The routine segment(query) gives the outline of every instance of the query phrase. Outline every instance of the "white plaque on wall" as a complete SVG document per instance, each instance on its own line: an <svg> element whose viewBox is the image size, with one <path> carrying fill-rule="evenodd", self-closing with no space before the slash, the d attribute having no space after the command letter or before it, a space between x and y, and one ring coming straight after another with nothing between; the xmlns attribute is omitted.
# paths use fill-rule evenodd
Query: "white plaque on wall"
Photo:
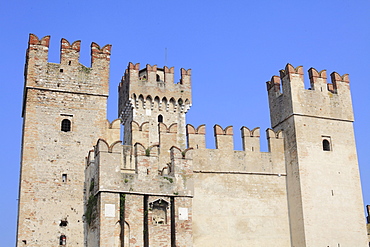
<svg viewBox="0 0 370 247"><path fill-rule="evenodd" d="M183 208L179 207L178 210L179 216L179 220L188 220L188 208Z"/></svg>
<svg viewBox="0 0 370 247"><path fill-rule="evenodd" d="M105 216L108 217L115 217L115 204L105 204Z"/></svg>

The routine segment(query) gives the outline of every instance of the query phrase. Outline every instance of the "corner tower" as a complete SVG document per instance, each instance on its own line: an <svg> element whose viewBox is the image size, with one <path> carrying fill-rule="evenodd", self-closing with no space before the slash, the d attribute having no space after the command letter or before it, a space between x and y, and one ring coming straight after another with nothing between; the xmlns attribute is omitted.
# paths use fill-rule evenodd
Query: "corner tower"
<svg viewBox="0 0 370 247"><path fill-rule="evenodd" d="M319 72L312 67L309 71L311 88L307 91L304 87L302 66L295 68L288 63L284 70L280 70L280 77L274 75L267 85L270 109L271 124L275 131L284 130L286 168L287 172L287 188L290 226L292 246L367 246L365 223L363 219L363 205L353 126L353 114L348 75L341 76L334 71L331 75L331 84L327 82L326 70Z"/></svg>
<svg viewBox="0 0 370 247"><path fill-rule="evenodd" d="M119 114L123 121L124 126L124 145L133 145L132 140L139 142L146 146L148 146L160 143L159 126L159 122L168 127L176 125L177 131L177 138L176 142L171 144L177 146L182 149L186 148L186 130L185 115L191 105L191 70L181 69L181 78L178 83L174 83L174 67L157 68L157 65L152 66L148 65L144 68L140 70L140 64L129 63L121 82L119 86ZM148 136L136 136L132 129L132 122L134 122L142 128L148 128Z"/></svg>
<svg viewBox="0 0 370 247"><path fill-rule="evenodd" d="M23 119L23 126L22 149L17 238L17 246L57 246L61 245L76 246L83 246L83 217L84 213L83 202L84 172L86 151L92 148L98 138L107 138L106 104L108 95L110 54L111 46L107 45L101 48L93 42L91 46L91 67L87 67L79 63L80 41L76 41L71 44L65 39L61 40L60 64L48 63L48 54L50 35L41 39L30 33L26 57L24 98L22 115Z"/></svg>

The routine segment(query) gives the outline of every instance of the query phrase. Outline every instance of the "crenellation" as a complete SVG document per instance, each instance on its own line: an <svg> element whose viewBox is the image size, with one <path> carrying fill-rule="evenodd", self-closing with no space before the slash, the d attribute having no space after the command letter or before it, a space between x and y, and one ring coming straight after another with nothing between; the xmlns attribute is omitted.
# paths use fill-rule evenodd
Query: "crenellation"
<svg viewBox="0 0 370 247"><path fill-rule="evenodd" d="M163 123L159 123L159 134L160 152L163 153L167 152L173 146L179 146L178 133L178 124L176 123L173 124L168 127ZM168 162L168 157L160 157L160 162L164 163Z"/></svg>
<svg viewBox="0 0 370 247"><path fill-rule="evenodd" d="M189 87L191 87L191 69L185 70L187 69L182 68L181 71L181 78L179 83L183 85L185 85Z"/></svg>
<svg viewBox="0 0 370 247"><path fill-rule="evenodd" d="M187 124L187 128L186 126L187 131L186 136L187 134L187 148L192 147L195 149L204 149L206 148L205 133L205 125L200 125L196 130L191 124Z"/></svg>
<svg viewBox="0 0 370 247"><path fill-rule="evenodd" d="M96 50L99 46L94 42L92 56L96 57L95 65L90 68L79 63L80 41L75 41L72 45L65 39L61 39L60 60L60 64L48 63L48 48L50 36L45 36L40 42L35 35L30 34L30 40L26 60L26 88L37 88L47 90L60 91L67 92L72 91L77 93L103 95L108 96L109 68L109 59L104 61L98 57L106 57L110 52L110 45L104 46L100 52Z"/></svg>
<svg viewBox="0 0 370 247"><path fill-rule="evenodd" d="M317 116L326 118L341 119L345 119L349 121L353 121L352 102L349 87L349 80L347 74L341 76L334 71L331 75L332 83L327 83L325 69L319 72L314 68L309 69L309 73L311 88L308 90L304 88L303 75L303 70L302 66L295 68L288 63L285 70L281 70L281 74L280 78L282 86L282 93L280 93L280 86L279 78L275 76L267 84L270 106L270 115L273 128L274 127L289 118L292 112L295 114L307 114L311 116Z"/></svg>
<svg viewBox="0 0 370 247"><path fill-rule="evenodd" d="M39 72L44 73L47 65L48 59L48 52L50 40L50 36L46 36L39 40L37 36L33 34L30 34L29 37L28 47L26 53L25 77L26 86L35 86L36 81L40 81L39 76L40 78ZM26 94L26 90L24 93ZM23 96L26 97L26 95Z"/></svg>
<svg viewBox="0 0 370 247"><path fill-rule="evenodd" d="M140 125L137 122L133 121L131 123L131 138L137 142L139 142L147 146L149 145L149 122L145 122ZM130 140L130 144L131 142L133 140Z"/></svg>
<svg viewBox="0 0 370 247"><path fill-rule="evenodd" d="M102 60L108 62L108 63L104 63L107 65L110 61L111 49L112 46L109 44L106 45L101 48L100 47L97 43L93 42L91 44L91 66L94 67L94 65L99 65L95 62L97 62L100 60ZM103 68L104 70L107 68Z"/></svg>
<svg viewBox="0 0 370 247"><path fill-rule="evenodd" d="M49 47L50 39L50 35L44 36L43 38L39 39L36 35L31 33L29 36L29 40L28 44L31 45L43 45L41 46ZM30 46L31 48L31 49L36 47Z"/></svg>
<svg viewBox="0 0 370 247"><path fill-rule="evenodd" d="M295 75L299 75L299 76L303 81L303 77L304 73L303 70L303 66L297 66L296 68L292 65L288 63L285 68L285 69L280 70L280 78L283 80L287 75L290 81L291 80L292 80Z"/></svg>
<svg viewBox="0 0 370 247"><path fill-rule="evenodd" d="M216 124L215 126L214 124L214 133L215 137L216 149L234 150L233 135L233 127L231 126L229 126L224 129L220 126Z"/></svg>
<svg viewBox="0 0 370 247"><path fill-rule="evenodd" d="M333 91L336 93L343 94L350 94L349 77L348 73L341 76L336 72L333 72L330 74L333 87Z"/></svg>
<svg viewBox="0 0 370 247"><path fill-rule="evenodd" d="M173 84L174 82L174 67L167 68L169 67L165 66L164 67L164 82L169 84Z"/></svg>
<svg viewBox="0 0 370 247"><path fill-rule="evenodd" d="M66 70L68 67L69 66L74 66L79 65L80 50L80 46L81 42L80 40L73 42L72 45L66 39L62 38L61 41L60 60L60 64L62 65L66 65Z"/></svg>
<svg viewBox="0 0 370 247"><path fill-rule="evenodd" d="M268 143L268 150L271 155L272 159L274 163L274 169L278 170L279 171L285 170L284 159L284 134L282 130L280 130L276 132L275 131L271 129L267 129L266 132L267 139Z"/></svg>
<svg viewBox="0 0 370 247"><path fill-rule="evenodd" d="M160 78L157 78L157 74L159 77L160 73L157 73L157 65L150 66L152 65L147 64L145 69L140 70L139 73L139 77L142 78L143 81L147 81L148 83L152 83L156 81L159 82L160 80ZM145 75L142 77L143 73Z"/></svg>
<svg viewBox="0 0 370 247"><path fill-rule="evenodd" d="M275 92L275 97L278 97L281 93L281 84L280 77L278 76L272 76L271 80L266 82L267 86L267 91L268 91L270 95L270 93ZM274 89L272 90L270 92L270 89Z"/></svg>
<svg viewBox="0 0 370 247"><path fill-rule="evenodd" d="M105 139L106 139L108 143L111 143L117 140L120 140L120 133L121 119L116 119L111 122L110 122L107 120L106 132L107 131Z"/></svg>
<svg viewBox="0 0 370 247"><path fill-rule="evenodd" d="M167 125L163 123L159 123L159 129L160 133L173 133L177 134L177 128L178 124L176 123L171 124L169 127L165 126Z"/></svg>
<svg viewBox="0 0 370 247"><path fill-rule="evenodd" d="M260 129L261 128L257 127L252 130L248 129L247 127L243 126L241 129L242 143L243 147L243 151L259 152L260 150Z"/></svg>
<svg viewBox="0 0 370 247"><path fill-rule="evenodd" d="M109 145L106 140L102 139L98 139L97 144L94 146L96 147L95 150L95 154L98 155L101 151L105 152L109 152Z"/></svg>

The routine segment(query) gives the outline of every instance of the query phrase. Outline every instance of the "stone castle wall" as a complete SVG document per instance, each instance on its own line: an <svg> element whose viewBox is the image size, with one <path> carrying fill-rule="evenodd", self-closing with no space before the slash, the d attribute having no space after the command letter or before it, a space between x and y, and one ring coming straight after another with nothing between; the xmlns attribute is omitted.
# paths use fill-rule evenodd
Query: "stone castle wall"
<svg viewBox="0 0 370 247"><path fill-rule="evenodd" d="M59 64L48 63L49 36L39 39L31 33L27 52L23 112L24 120L17 243L18 246L57 246L61 237L66 237L66 246L172 246L367 246L366 229L362 214L362 198L352 123L353 115L348 75L331 74L332 83L327 83L326 71L309 70L311 90L304 89L302 66L295 68L289 64L267 83L272 129L266 129L269 152L260 152L260 129L241 128L243 151L234 150L234 127L214 126L216 149L207 149L205 143L205 126L186 125L185 115L191 106L191 70L180 69L181 80L174 84L174 68L147 65L141 70L139 64L129 63L119 87L119 118L111 123L106 120L106 103L109 85L110 44L101 48L93 42L91 46L91 67L79 64L80 40L71 44L65 39L61 39L61 59ZM120 137L121 122L124 126L123 144Z"/></svg>

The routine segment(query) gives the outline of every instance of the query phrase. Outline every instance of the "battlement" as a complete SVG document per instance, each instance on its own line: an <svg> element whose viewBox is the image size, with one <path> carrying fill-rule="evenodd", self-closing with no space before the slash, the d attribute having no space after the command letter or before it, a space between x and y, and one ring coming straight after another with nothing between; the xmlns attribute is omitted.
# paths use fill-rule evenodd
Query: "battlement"
<svg viewBox="0 0 370 247"><path fill-rule="evenodd" d="M110 123L107 119L106 123L106 137L105 137L108 142L112 142L120 139L120 129L121 125L120 123L120 119L116 119L111 122Z"/></svg>
<svg viewBox="0 0 370 247"><path fill-rule="evenodd" d="M303 67L299 66L295 68L290 64L287 64L284 70L280 70L280 76L272 76L271 80L267 82L267 88L270 106L270 111L272 126L276 126L280 122L287 118L292 114L296 114L347 120L353 122L352 104L350 92L348 73L340 76L337 72L331 73L331 83L327 83L327 75L326 70L318 71L312 67L308 70L311 88L307 89L304 88Z"/></svg>
<svg viewBox="0 0 370 247"><path fill-rule="evenodd" d="M216 124L214 127L215 147L219 150L235 151L234 148L234 139L233 126L229 126L223 129L220 125ZM243 146L243 151L248 152L260 152L260 128L258 127L251 130L244 126L240 128ZM206 149L205 143L206 133L204 124L199 126L196 128L190 124L187 124L186 128L187 132L188 147L194 148L195 150L202 149ZM275 152L275 149L271 148L273 145L269 142L278 142L283 146L282 140L284 139L282 131L275 132L271 129L267 129L266 131L269 149L268 153L269 152Z"/></svg>
<svg viewBox="0 0 370 247"><path fill-rule="evenodd" d="M72 65L72 62L76 65L75 63L78 63L79 60L80 50L81 41L79 40L72 43L72 45L71 46L70 42L63 38L61 40L61 45L60 62L61 64L65 64Z"/></svg>
<svg viewBox="0 0 370 247"><path fill-rule="evenodd" d="M136 143L132 146L121 145L121 141L117 141L110 144L103 139L99 139L93 150L88 153L86 170L86 181L94 180L94 194L100 191L113 191L137 194L137 193L154 194L161 194L181 196L185 195L188 196L193 194L192 189L192 149L188 149L182 150L175 146L170 147L165 154L168 158L168 163L163 164L159 162L160 153L158 144L149 146L146 146L141 143Z"/></svg>
<svg viewBox="0 0 370 247"><path fill-rule="evenodd" d="M162 68L158 68L157 65L151 65L147 64L144 69L140 69L140 63L134 64L130 62L127 69L126 68L125 74L122 79L122 83L126 83L130 81L141 81L156 84L153 86L157 86L176 87L170 84L174 84L174 73L174 67L167 68L169 67L165 66ZM180 81L175 84L181 85L185 85L190 84L191 68L187 70L181 67L180 71L181 77ZM164 83L169 83L166 85L161 85Z"/></svg>
<svg viewBox="0 0 370 247"><path fill-rule="evenodd" d="M317 71L315 68L310 68L308 71L309 75L311 88L308 90L319 90L321 91L326 90L332 93L336 94L342 90L349 90L349 77L347 73L341 76L336 72L332 72L330 75L332 84L327 82L327 75L326 70ZM295 68L290 64L288 63L284 70L280 70L280 76L273 76L270 81L267 82L267 90L273 89L275 93L281 91L280 84L287 76L288 80L292 80L297 76L303 81L303 67L299 66Z"/></svg>
<svg viewBox="0 0 370 247"><path fill-rule="evenodd" d="M29 42L28 42L30 49L35 49L34 45L38 45L46 47L49 47L50 39L50 35L46 36L45 36L41 39L39 39L36 35L32 34L30 34L29 37Z"/></svg>
<svg viewBox="0 0 370 247"><path fill-rule="evenodd" d="M111 49L111 45L108 44L100 48L100 46L94 42L92 42L91 45L91 62L92 68L95 63L95 62L100 60L101 59L109 62L110 61Z"/></svg>
<svg viewBox="0 0 370 247"><path fill-rule="evenodd" d="M101 48L96 43L92 43L91 48L91 68L87 67L79 63L81 41L76 41L71 44L69 41L63 38L61 39L60 60L59 64L48 62L48 52L50 40L50 36L46 36L40 39L35 34L30 34L26 56L25 83L26 89L39 89L64 92L70 92L101 95L108 96L109 72L110 55L111 45L107 45Z"/></svg>
<svg viewBox="0 0 370 247"><path fill-rule="evenodd" d="M34 34L30 34L29 39L27 53L27 60L31 59L33 55L38 60L42 60L47 61L48 55L47 53L48 51L50 40L50 35L46 36L40 39ZM66 60L68 63L68 65L73 65L72 62L78 62L81 43L81 40L74 41L72 44L67 40L63 38L61 39L60 58L60 63L63 64ZM92 42L91 47L91 68L97 60L102 59L110 62L111 49L111 45L106 45L100 49L100 46L94 42ZM37 51L38 54L32 54L32 51ZM68 58L72 58L71 59L69 64ZM43 55L40 51L45 53Z"/></svg>
<svg viewBox="0 0 370 247"><path fill-rule="evenodd" d="M174 83L174 67L169 68L166 66L163 68L158 68L157 65L150 66L148 63L145 68L140 69L140 64L129 63L124 75L119 86L119 93L120 97L119 108L119 113L125 123L128 118L132 108L141 109L147 109L166 112L187 112L191 105L191 69L186 70L182 68L180 71L181 75L181 79L178 83Z"/></svg>
<svg viewBox="0 0 370 247"><path fill-rule="evenodd" d="M207 149L205 145L205 124L196 128L188 123L187 130L188 147L194 149L193 161L194 167L194 171L205 172L224 172L226 171L236 173L252 173L285 174L284 157L284 139L282 131L275 132L271 129L266 129L269 152L260 152L260 128L255 128L251 130L243 126L241 129L241 134L243 146L243 151L238 151L234 150L234 144L233 127L231 126L224 128L216 124L214 127L214 132L216 145L216 149Z"/></svg>

